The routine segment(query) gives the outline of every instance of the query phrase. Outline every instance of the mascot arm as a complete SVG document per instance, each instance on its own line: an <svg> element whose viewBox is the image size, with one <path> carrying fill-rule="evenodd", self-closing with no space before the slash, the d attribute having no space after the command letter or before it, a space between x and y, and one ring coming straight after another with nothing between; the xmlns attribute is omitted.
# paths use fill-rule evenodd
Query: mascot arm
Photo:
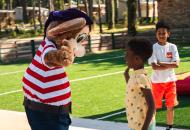
<svg viewBox="0 0 190 130"><path fill-rule="evenodd" d="M62 66L66 67L72 64L74 60L74 56L73 49L72 45L69 40L63 40L62 44L61 49L57 50L53 50L46 53L44 57L44 63L49 67L58 67Z"/></svg>

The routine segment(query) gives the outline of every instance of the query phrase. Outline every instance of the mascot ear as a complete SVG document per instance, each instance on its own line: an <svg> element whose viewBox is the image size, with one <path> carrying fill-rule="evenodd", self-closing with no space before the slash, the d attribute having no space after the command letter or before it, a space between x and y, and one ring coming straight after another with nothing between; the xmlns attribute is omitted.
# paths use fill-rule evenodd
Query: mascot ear
<svg viewBox="0 0 190 130"><path fill-rule="evenodd" d="M74 31L75 30L82 28L86 25L86 20L83 18L75 18L77 19L73 19L62 23L56 26L49 30L48 29L47 35L48 37L53 38L57 36L58 35L60 35L66 32Z"/></svg>

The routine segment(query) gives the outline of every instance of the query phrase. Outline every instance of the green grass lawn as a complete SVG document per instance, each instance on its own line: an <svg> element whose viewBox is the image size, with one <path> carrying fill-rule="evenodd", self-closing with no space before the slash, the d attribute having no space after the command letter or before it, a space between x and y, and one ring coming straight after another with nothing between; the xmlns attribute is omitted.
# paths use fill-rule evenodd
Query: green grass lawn
<svg viewBox="0 0 190 130"><path fill-rule="evenodd" d="M101 117L114 113L119 112L124 110L125 84L122 71L124 71L126 67L123 57L115 58L111 57L123 56L124 54L123 50L115 50L102 53L94 54L90 54L82 58L78 58L75 62L79 62L78 64L74 64L66 69L66 70L71 81L72 94L73 106L73 112L72 116L76 117L91 118L95 119ZM1 109L20 111L24 111L22 104L23 96L22 91L5 95L1 95L3 93L18 90L22 90L21 83L22 76L24 71L30 62L19 62L17 63L4 65L0 65L0 110ZM189 122L190 118L189 113L190 115L190 97L179 97L180 104L175 110L175 127L186 128L190 128L190 124ZM190 59L189 61L190 55L188 46L182 45L178 47L180 51L181 62L180 67L176 69L176 73L185 72L189 71ZM157 112L157 124L161 125L165 125L165 108ZM126 118L124 113L105 119L112 121L126 122ZM96 77L80 81L76 81L76 79L91 77L99 75L105 75L101 77ZM22 71L17 73L4 75L2 74L16 71ZM109 59L100 61L94 61L92 60L102 59L105 58L113 58ZM148 66L147 70L150 75L151 72L151 68ZM88 62L80 63L83 61L87 61ZM106 76L105 74L111 74ZM112 74L116 72L119 73Z"/></svg>

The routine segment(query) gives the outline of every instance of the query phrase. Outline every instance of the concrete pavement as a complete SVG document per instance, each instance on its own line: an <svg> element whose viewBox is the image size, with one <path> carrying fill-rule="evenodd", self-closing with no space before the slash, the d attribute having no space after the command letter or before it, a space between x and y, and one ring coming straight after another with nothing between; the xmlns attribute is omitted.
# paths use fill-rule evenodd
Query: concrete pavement
<svg viewBox="0 0 190 130"><path fill-rule="evenodd" d="M71 125L69 130L129 130L131 129L127 128L127 123L119 123L107 121L94 120L90 119L72 118L72 125ZM28 124L25 113L23 112L17 112L4 110L0 110L0 130L31 130ZM163 127L157 127L156 130L165 130L165 128ZM181 129L173 129L176 130L183 130Z"/></svg>

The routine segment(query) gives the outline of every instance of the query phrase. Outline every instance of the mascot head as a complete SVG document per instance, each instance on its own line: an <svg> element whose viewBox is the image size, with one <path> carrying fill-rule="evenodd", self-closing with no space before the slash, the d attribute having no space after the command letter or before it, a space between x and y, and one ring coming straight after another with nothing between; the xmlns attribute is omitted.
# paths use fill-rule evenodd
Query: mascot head
<svg viewBox="0 0 190 130"><path fill-rule="evenodd" d="M70 40L73 48L74 54L74 56L79 57L83 56L85 53L85 49L82 45L83 42L88 39L89 34L90 30L90 27L92 24L93 23L89 16L84 12L81 11L75 8L71 8L63 11L54 11L50 12L49 16L45 24L44 32L44 36L48 38L47 39L51 41L56 45L57 49L61 49L62 45L63 46L62 42L64 39L69 40Z"/></svg>

